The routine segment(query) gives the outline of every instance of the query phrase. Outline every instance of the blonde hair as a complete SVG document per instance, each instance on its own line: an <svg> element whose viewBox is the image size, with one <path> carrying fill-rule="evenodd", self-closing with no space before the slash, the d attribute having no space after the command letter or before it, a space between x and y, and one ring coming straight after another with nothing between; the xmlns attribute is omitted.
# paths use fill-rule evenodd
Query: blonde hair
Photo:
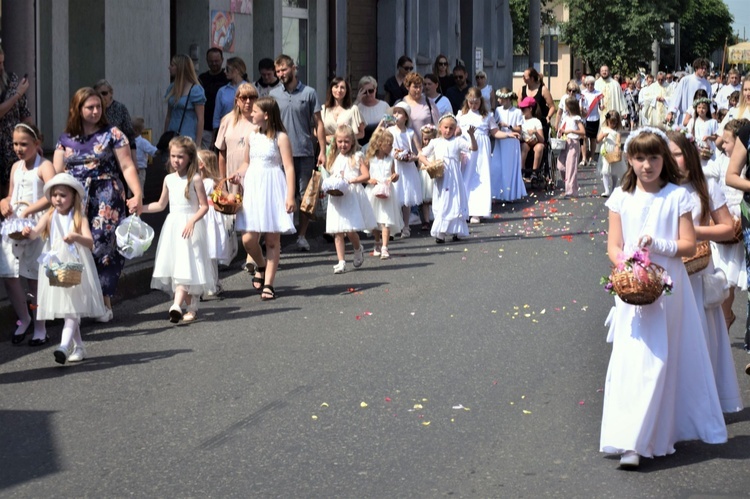
<svg viewBox="0 0 750 499"><path fill-rule="evenodd" d="M176 67L174 83L167 97L167 101L173 98L177 101L182 95L184 90L189 88L193 85L200 85L194 66L192 59L188 55L182 54L177 54L171 58L171 63Z"/></svg>
<svg viewBox="0 0 750 499"><path fill-rule="evenodd" d="M59 184L51 187L50 190L50 197L54 190L62 187L68 189L73 196L73 203L71 208L73 211L73 231L78 234L81 234L81 230L83 217L83 202L78 192L74 188L64 184ZM56 210L54 206L51 206L47 212L50 216L48 222L43 229L41 234L42 238L47 239L50 234L50 225L52 221L51 217Z"/></svg>
<svg viewBox="0 0 750 499"><path fill-rule="evenodd" d="M393 135L383 128L378 128L373 134L370 139L366 155L366 162L368 162L377 155L383 145L384 144L390 142L392 148L392 146L394 139Z"/></svg>
<svg viewBox="0 0 750 499"><path fill-rule="evenodd" d="M326 164L326 169L330 172L333 165L340 152L336 143L336 137L342 134L350 136L352 146L348 154L353 154L358 150L359 146L354 132L351 126L347 124L342 124L337 127L334 138L331 142L330 149L328 153Z"/></svg>
<svg viewBox="0 0 750 499"><path fill-rule="evenodd" d="M212 179L216 183L219 179L218 156L211 150L202 149L197 151L198 162L203 164L202 170L199 163L199 168L202 178L207 178Z"/></svg>
<svg viewBox="0 0 750 499"><path fill-rule="evenodd" d="M471 107L469 101L470 98L479 99L480 105L478 111L481 116L484 117L488 115L488 110L480 89L476 87L471 87L467 92L461 111L463 114L467 114Z"/></svg>
<svg viewBox="0 0 750 499"><path fill-rule="evenodd" d="M234 124L237 124L242 116L242 106L238 104L239 98L243 96L253 97L257 99L259 95L257 89L252 83L244 82L239 85L235 93L235 102L233 112Z"/></svg>
<svg viewBox="0 0 750 499"><path fill-rule="evenodd" d="M176 136L169 141L169 148L170 152L173 147L183 149L188 155L190 159L190 162L187 169L187 183L184 194L186 199L189 199L189 194L193 178L199 171L197 157L197 148L194 141L188 136ZM170 162L170 168L175 171L172 167Z"/></svg>

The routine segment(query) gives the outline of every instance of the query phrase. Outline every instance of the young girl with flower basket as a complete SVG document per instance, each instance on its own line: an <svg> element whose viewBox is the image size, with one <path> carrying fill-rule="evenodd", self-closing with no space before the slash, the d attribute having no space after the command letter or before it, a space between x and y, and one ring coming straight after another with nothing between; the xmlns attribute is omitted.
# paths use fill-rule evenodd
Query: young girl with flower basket
<svg viewBox="0 0 750 499"><path fill-rule="evenodd" d="M645 127L632 133L625 145L629 165L620 187L616 188L606 204L609 210L608 255L615 267L629 260L632 266L637 249L648 248L648 260L662 267L674 283L670 296L660 296L650 305L632 305L618 298L611 314L609 338L613 345L605 386L600 444L600 452L621 455L620 467L638 467L640 456L651 457L672 454L677 441L699 439L709 443L726 443L727 435L704 335L698 326L700 319L682 258L695 252L695 235L691 215L693 202L688 192L679 186L680 174L668 146L668 139L661 130Z"/></svg>
<svg viewBox="0 0 750 499"><path fill-rule="evenodd" d="M715 380L721 406L724 412L736 412L742 410L743 404L736 375L736 371L724 315L720 305L723 298L717 304L710 299L712 288L716 287L715 274L719 272L721 291L728 286L723 270L716 270L709 255L705 269L690 274L690 280L713 368ZM693 200L692 219L695 229L696 237L705 247L709 245L709 241L724 241L732 238L734 234L734 224L726 202L726 198L722 189L714 180L705 178L696 149L686 135L676 132L667 132L670 142L669 146L683 178L683 186L690 194Z"/></svg>
<svg viewBox="0 0 750 499"><path fill-rule="evenodd" d="M97 270L91 253L94 243L88 221L83 211L84 186L70 174L60 172L44 185L44 194L53 207L44 214L34 228L24 227L22 234L29 239L46 238L46 242L39 266L37 320L52 320L63 317L64 321L60 346L54 352L55 361L60 364L84 360L86 353L80 331L80 317L101 317L106 311Z"/></svg>
<svg viewBox="0 0 750 499"><path fill-rule="evenodd" d="M693 105L694 109L693 116L686 128L696 137L696 146L700 155L700 160L701 166L705 167L710 159L714 159L714 155L716 147L715 143L718 136L718 124L716 120L712 118L711 111L711 100L706 97L696 98Z"/></svg>

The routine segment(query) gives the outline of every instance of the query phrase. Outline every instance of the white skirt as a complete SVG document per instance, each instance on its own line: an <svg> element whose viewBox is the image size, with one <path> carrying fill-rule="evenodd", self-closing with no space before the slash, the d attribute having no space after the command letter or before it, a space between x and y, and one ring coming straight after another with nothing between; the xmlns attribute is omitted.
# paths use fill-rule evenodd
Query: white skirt
<svg viewBox="0 0 750 499"><path fill-rule="evenodd" d="M287 190L286 179L283 169L275 165L268 165L259 163L255 166L251 163L246 173L243 185L244 190L242 211L238 212L236 224L237 230L245 232L293 234L295 230L293 222L293 214L286 212L286 202Z"/></svg>
<svg viewBox="0 0 750 499"><path fill-rule="evenodd" d="M428 203L432 201L434 181L425 170L419 170L422 188L422 193L423 203Z"/></svg>
<svg viewBox="0 0 750 499"><path fill-rule="evenodd" d="M210 259L216 260L223 265L228 265L233 258L230 237L234 237L234 233L231 232L233 221L231 215L226 215L215 210L213 206L210 206L204 218L206 222L208 253Z"/></svg>
<svg viewBox="0 0 750 499"><path fill-rule="evenodd" d="M725 273L728 283L732 286L736 286L743 290L748 290L747 273L745 262L745 249L742 242L731 244L718 244L711 241L712 253L712 260L715 267L721 269Z"/></svg>
<svg viewBox="0 0 750 499"><path fill-rule="evenodd" d="M349 189L341 196L328 196L328 203L326 221L326 233L332 234L356 231L362 231L371 230L377 228L377 222L371 205L361 184L349 184Z"/></svg>
<svg viewBox="0 0 750 499"><path fill-rule="evenodd" d="M393 184L391 184L391 196L385 199L376 197L373 193L375 185L368 185L366 189L366 194L372 208L375 219L378 224L385 225L393 234L401 231L403 227L403 218L400 205L394 194Z"/></svg>
<svg viewBox="0 0 750 499"><path fill-rule="evenodd" d="M423 201L421 179L415 162L404 162L395 160L395 172L399 174L399 180L393 184L393 193L399 202L401 206L410 206L421 205Z"/></svg>
<svg viewBox="0 0 750 499"><path fill-rule="evenodd" d="M208 249L205 220L202 219L195 223L192 237L186 239L182 237L182 232L188 220L195 213L169 213L163 225L157 248L153 275L151 283L151 288L173 293L178 285L186 287L190 295L199 295L214 291L215 285Z"/></svg>
<svg viewBox="0 0 750 499"><path fill-rule="evenodd" d="M44 245L44 241L40 238L33 240L26 239L22 241L17 241L3 236L0 240L0 278L15 278L22 277L35 280L38 278L39 265L38 260L42 252Z"/></svg>

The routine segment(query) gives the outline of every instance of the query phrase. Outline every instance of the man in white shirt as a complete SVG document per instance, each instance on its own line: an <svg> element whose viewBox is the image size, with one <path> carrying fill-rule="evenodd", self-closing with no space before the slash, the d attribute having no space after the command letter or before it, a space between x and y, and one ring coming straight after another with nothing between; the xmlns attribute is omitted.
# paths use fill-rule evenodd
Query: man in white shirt
<svg viewBox="0 0 750 499"><path fill-rule="evenodd" d="M727 84L720 88L715 97L715 101L718 109L729 109L729 96L735 91L741 91L742 86L740 82L740 74L738 70L734 68L729 70L727 78Z"/></svg>
<svg viewBox="0 0 750 499"><path fill-rule="evenodd" d="M586 133L583 139L582 156L582 161L586 163L593 160L593 156L596 150L596 139L600 126L600 111L603 107L603 93L595 89L596 79L592 76L588 76L583 79L584 85L581 90L582 97L582 113L585 117L585 127Z"/></svg>
<svg viewBox="0 0 750 499"><path fill-rule="evenodd" d="M694 73L684 77L680 80L674 92L670 101L669 108L666 118L668 122L681 123L682 118L687 110L693 107L694 98L696 91L702 88L706 90L709 99L712 97L712 91L711 86L706 77L707 76L710 64L708 60L704 58L699 58L694 61L693 65Z"/></svg>

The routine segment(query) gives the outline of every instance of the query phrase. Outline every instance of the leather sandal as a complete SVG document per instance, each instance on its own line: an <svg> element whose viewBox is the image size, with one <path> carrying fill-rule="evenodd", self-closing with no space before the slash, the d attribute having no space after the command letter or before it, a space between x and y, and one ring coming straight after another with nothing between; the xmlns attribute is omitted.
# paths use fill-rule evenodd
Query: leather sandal
<svg viewBox="0 0 750 499"><path fill-rule="evenodd" d="M256 266L254 270L254 275L252 279L252 285L254 289L260 291L263 289L263 285L265 281L265 272L266 268L265 266L261 267ZM258 277L257 274L262 274Z"/></svg>
<svg viewBox="0 0 750 499"><path fill-rule="evenodd" d="M276 298L276 294L274 289L273 286L269 285L264 285L262 289L261 298L261 300L266 301L273 300Z"/></svg>

